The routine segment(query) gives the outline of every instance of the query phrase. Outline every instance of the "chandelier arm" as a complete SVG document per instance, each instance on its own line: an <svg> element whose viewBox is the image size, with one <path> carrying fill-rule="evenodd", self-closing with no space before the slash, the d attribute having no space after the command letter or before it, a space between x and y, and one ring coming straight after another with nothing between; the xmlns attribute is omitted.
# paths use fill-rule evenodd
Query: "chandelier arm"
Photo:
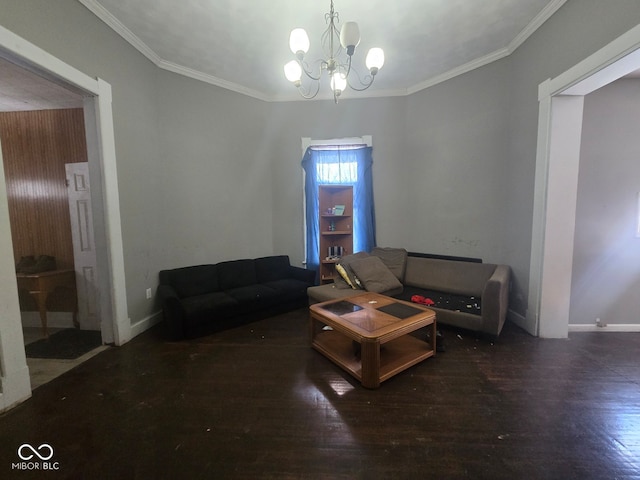
<svg viewBox="0 0 640 480"><path fill-rule="evenodd" d="M347 70L345 73L345 77L347 80L347 82L352 69L352 56L348 56ZM356 74L357 76L357 71Z"/></svg>
<svg viewBox="0 0 640 480"><path fill-rule="evenodd" d="M322 65L323 61L321 61L321 65L319 74L316 76L313 75L313 71L311 70L306 62L300 62L300 64L302 68L302 70L307 77L315 81L319 81L321 79L322 75Z"/></svg>
<svg viewBox="0 0 640 480"><path fill-rule="evenodd" d="M333 91L333 97L336 104L346 86L356 91L363 91L367 89L373 84L376 75L384 62L383 51L377 52L371 57L375 59L372 66L367 74L361 77L357 70L352 67L352 57L355 47L359 42L359 33L357 24L350 25L351 28L346 28L345 40L340 39L342 32L338 29L339 15L334 9L334 1L330 0L330 12L325 14L326 27L323 31L320 40L326 58L317 60L310 65L303 58L309 47L309 40L303 29L301 39L295 38L293 31L291 38L299 41L290 40L290 45L301 44L299 49L295 46L291 46L291 50L296 50L297 63L302 71L300 73L292 61L285 65L285 74L296 87L303 98L312 99L318 95L324 69L328 73ZM302 86L301 78L302 72L308 80L315 82L315 92L310 84L308 90ZM346 49L347 58L344 64L341 58L342 51ZM319 73L315 75L315 69L310 68L317 63L319 67ZM341 46L343 42L347 43L346 47Z"/></svg>
<svg viewBox="0 0 640 480"><path fill-rule="evenodd" d="M365 81L363 82L357 70L354 69L349 72L353 72L362 88L353 85L350 80L351 75L347 77L347 83L350 88L357 91L363 91L369 88L373 83L376 75L367 74L364 78ZM350 67L350 62L349 65Z"/></svg>
<svg viewBox="0 0 640 480"><path fill-rule="evenodd" d="M303 87L301 86L298 87L298 91L301 96L306 99L312 99L316 97L319 92L320 85L320 81L316 81L316 88L314 93L306 92L305 91Z"/></svg>

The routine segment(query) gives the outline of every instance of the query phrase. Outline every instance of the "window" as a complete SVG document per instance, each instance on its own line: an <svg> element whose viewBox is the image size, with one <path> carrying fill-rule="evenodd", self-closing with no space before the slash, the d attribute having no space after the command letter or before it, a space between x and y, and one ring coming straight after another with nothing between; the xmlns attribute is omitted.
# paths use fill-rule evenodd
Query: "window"
<svg viewBox="0 0 640 480"><path fill-rule="evenodd" d="M345 184L354 186L354 217L353 221L354 239L354 252L361 251L370 251L375 245L375 218L373 206L372 175L372 150L369 137L369 145L355 142L337 144L328 142L310 145L306 149L302 164L305 174L305 205L306 259L307 267L318 270L319 262L318 199L318 184Z"/></svg>

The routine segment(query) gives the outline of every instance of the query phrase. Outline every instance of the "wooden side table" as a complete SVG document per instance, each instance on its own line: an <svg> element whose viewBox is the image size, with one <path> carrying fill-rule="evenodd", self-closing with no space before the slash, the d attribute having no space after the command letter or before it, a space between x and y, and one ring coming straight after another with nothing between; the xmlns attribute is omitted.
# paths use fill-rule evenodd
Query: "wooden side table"
<svg viewBox="0 0 640 480"><path fill-rule="evenodd" d="M49 295L51 293L59 287L68 288L72 290L76 299L73 304L73 321L75 326L78 327L77 312L76 282L74 269L63 269L31 274L17 274L18 288L28 291L35 301L39 312L43 333L48 339L47 316L46 302Z"/></svg>

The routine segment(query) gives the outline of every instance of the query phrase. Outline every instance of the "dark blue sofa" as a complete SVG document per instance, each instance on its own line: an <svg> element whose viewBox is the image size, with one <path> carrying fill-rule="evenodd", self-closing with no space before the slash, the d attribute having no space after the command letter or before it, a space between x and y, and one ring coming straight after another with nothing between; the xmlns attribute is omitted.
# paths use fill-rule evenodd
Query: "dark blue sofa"
<svg viewBox="0 0 640 480"><path fill-rule="evenodd" d="M307 305L307 288L314 285L315 271L289 265L289 257L284 255L227 261L216 264L199 265L159 271L158 295L162 304L163 317L170 338L176 340L231 327L252 320Z"/></svg>

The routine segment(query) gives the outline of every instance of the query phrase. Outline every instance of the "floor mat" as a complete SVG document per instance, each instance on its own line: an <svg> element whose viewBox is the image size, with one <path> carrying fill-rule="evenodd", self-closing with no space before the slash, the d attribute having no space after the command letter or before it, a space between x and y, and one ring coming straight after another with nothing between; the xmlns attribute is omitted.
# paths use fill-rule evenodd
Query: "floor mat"
<svg viewBox="0 0 640 480"><path fill-rule="evenodd" d="M92 350L102 345L101 331L94 331L75 329L65 329L52 335L47 339L42 339L25 346L26 356L30 358L69 359L75 359Z"/></svg>

